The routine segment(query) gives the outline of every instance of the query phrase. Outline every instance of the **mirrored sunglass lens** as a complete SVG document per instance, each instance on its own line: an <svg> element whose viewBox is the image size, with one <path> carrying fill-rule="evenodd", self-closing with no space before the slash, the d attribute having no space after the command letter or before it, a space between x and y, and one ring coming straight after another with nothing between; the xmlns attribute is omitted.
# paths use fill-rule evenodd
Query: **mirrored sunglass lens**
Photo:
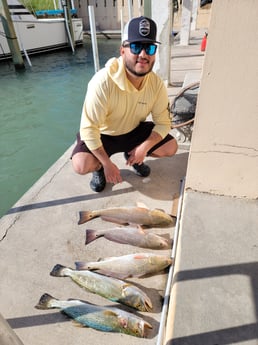
<svg viewBox="0 0 258 345"><path fill-rule="evenodd" d="M142 44L131 43L130 46L131 52L134 54L139 54L143 48Z"/></svg>
<svg viewBox="0 0 258 345"><path fill-rule="evenodd" d="M146 46L145 50L148 55L154 55L156 51L157 46L152 44L151 44L147 46Z"/></svg>
<svg viewBox="0 0 258 345"><path fill-rule="evenodd" d="M145 48L146 54L150 55L154 55L156 52L157 46L153 44L147 44L135 43L131 43L130 45L131 53L139 55L143 48L144 50Z"/></svg>

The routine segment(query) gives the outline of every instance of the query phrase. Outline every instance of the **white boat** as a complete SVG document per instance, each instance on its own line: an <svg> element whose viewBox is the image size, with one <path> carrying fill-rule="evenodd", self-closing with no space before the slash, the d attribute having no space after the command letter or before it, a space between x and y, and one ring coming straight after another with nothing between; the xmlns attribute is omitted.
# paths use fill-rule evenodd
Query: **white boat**
<svg viewBox="0 0 258 345"><path fill-rule="evenodd" d="M66 29L68 28L66 16L59 16L64 11L60 10L47 12L40 12L41 16L43 14L45 18L40 18L32 13L17 0L7 0L10 14L18 41L20 49L23 54L30 54L53 50L70 46L72 34ZM2 59L11 58L11 53L8 44L2 21L1 4L0 6L0 60ZM72 17L72 23L74 42L75 45L82 44L83 36L83 24L81 18Z"/></svg>

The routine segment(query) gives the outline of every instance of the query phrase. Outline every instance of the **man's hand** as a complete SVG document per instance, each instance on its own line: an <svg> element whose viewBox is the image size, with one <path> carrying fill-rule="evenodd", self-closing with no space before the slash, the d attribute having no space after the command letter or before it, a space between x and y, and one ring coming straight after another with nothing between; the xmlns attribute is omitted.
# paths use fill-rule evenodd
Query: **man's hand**
<svg viewBox="0 0 258 345"><path fill-rule="evenodd" d="M141 165L143 162L145 158L147 153L145 149L142 145L140 145L138 146L129 152L127 153L130 155L127 161L127 164L131 166L135 164L137 164Z"/></svg>
<svg viewBox="0 0 258 345"><path fill-rule="evenodd" d="M122 182L122 178L120 172L120 171L116 165L110 160L110 162L108 162L108 164L103 165L105 177L107 182L115 184L120 183Z"/></svg>
<svg viewBox="0 0 258 345"><path fill-rule="evenodd" d="M106 182L116 184L122 182L122 178L120 174L120 170L118 168L111 160L108 156L103 146L102 146L97 149L92 151L94 155L98 160L103 167L106 180Z"/></svg>

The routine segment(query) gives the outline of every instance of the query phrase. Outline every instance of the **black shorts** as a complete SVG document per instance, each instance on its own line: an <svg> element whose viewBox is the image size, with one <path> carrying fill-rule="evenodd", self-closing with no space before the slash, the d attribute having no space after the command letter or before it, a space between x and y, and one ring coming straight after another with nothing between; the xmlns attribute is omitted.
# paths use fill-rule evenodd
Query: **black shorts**
<svg viewBox="0 0 258 345"><path fill-rule="evenodd" d="M101 140L104 148L106 152L109 157L114 154L120 152L129 152L146 140L149 136L154 126L153 122L147 121L145 122L141 122L135 129L128 133L122 135L114 136L106 135L101 133ZM86 152L91 153L91 152L86 145L80 138L80 133L77 133L77 143L73 150L71 157L75 154L81 152ZM149 155L159 147L165 143L173 139L172 135L168 134L165 138L155 145L148 151L147 155Z"/></svg>

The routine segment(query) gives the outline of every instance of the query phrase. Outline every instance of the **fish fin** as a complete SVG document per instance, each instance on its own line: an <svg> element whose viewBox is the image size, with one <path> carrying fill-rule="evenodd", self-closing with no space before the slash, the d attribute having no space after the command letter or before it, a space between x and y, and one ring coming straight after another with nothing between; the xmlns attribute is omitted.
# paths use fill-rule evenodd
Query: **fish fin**
<svg viewBox="0 0 258 345"><path fill-rule="evenodd" d="M83 325L79 322L75 320L71 320L71 321L73 325L73 326L81 328L86 327L87 327L87 325Z"/></svg>
<svg viewBox="0 0 258 345"><path fill-rule="evenodd" d="M105 216L101 216L101 219L105 221L111 222L122 225L127 225L128 223L129 222L124 222L119 219L115 217Z"/></svg>
<svg viewBox="0 0 258 345"><path fill-rule="evenodd" d="M90 229L86 229L86 234L85 245L86 245L92 242L98 238L102 236L105 236L103 235L99 235L95 234L98 232L96 230Z"/></svg>
<svg viewBox="0 0 258 345"><path fill-rule="evenodd" d="M111 272L107 270L99 269L97 269L96 272L103 275L114 278L121 279L121 280L124 279L131 277L129 276L124 274L120 274L117 272Z"/></svg>
<svg viewBox="0 0 258 345"><path fill-rule="evenodd" d="M144 328L147 328L152 329L153 327L151 324L144 320Z"/></svg>
<svg viewBox="0 0 258 345"><path fill-rule="evenodd" d="M150 209L142 202L138 202L136 203L137 207L148 209Z"/></svg>
<svg viewBox="0 0 258 345"><path fill-rule="evenodd" d="M79 214L79 218L78 225L82 224L91 220L92 219L97 217L98 216L94 216L91 211L80 211Z"/></svg>
<svg viewBox="0 0 258 345"><path fill-rule="evenodd" d="M146 258L146 254L144 253L137 253L134 255L134 259L145 259Z"/></svg>
<svg viewBox="0 0 258 345"><path fill-rule="evenodd" d="M144 231L144 227L140 225L137 225L137 227L140 233L145 234L147 233Z"/></svg>
<svg viewBox="0 0 258 345"><path fill-rule="evenodd" d="M47 293L45 293L40 297L39 301L35 307L37 309L47 309L54 308L51 305L51 301L56 300L58 300L49 294Z"/></svg>
<svg viewBox="0 0 258 345"><path fill-rule="evenodd" d="M162 211L160 212L166 213L164 209L156 208L154 209L160 211Z"/></svg>
<svg viewBox="0 0 258 345"><path fill-rule="evenodd" d="M103 314L107 316L118 316L118 314L114 311L110 310L107 310L103 311Z"/></svg>
<svg viewBox="0 0 258 345"><path fill-rule="evenodd" d="M76 270L88 270L88 266L86 262L80 261L76 262L75 263Z"/></svg>
<svg viewBox="0 0 258 345"><path fill-rule="evenodd" d="M59 277L63 277L65 276L63 272L63 269L67 268L66 267L62 265L58 264L56 264L53 268L51 272L50 273L51 276Z"/></svg>

